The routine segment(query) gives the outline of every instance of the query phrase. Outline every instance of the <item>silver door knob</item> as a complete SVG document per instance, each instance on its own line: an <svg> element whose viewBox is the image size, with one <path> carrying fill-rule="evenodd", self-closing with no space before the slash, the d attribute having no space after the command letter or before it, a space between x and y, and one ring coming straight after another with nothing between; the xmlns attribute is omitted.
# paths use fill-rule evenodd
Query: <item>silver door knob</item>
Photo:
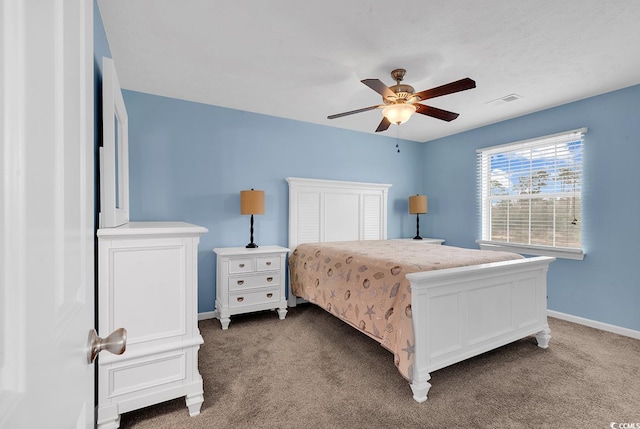
<svg viewBox="0 0 640 429"><path fill-rule="evenodd" d="M87 346L87 358L89 364L93 363L99 353L104 350L117 355L123 354L126 350L127 332L124 328L117 329L104 339L99 337L95 329L90 329Z"/></svg>

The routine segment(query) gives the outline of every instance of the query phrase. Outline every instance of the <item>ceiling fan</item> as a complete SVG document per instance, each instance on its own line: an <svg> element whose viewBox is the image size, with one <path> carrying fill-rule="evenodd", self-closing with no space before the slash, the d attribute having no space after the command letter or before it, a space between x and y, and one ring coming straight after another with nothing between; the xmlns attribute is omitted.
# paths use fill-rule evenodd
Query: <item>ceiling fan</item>
<svg viewBox="0 0 640 429"><path fill-rule="evenodd" d="M380 132L388 129L391 123L401 124L407 121L413 113L419 113L449 122L457 118L459 114L418 103L424 100L474 88L476 84L474 80L466 78L437 87L416 93L412 86L401 83L406 73L406 69L396 69L391 72L392 78L396 81L396 85L388 87L378 79L365 79L360 82L382 95L383 104L376 105L328 116L328 120L376 109L383 108L383 118L375 132Z"/></svg>

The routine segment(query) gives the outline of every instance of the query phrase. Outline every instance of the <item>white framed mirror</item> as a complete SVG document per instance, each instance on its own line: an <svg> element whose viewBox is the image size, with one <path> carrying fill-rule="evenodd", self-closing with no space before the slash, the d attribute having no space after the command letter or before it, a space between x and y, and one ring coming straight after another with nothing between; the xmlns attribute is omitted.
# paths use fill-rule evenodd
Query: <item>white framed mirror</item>
<svg viewBox="0 0 640 429"><path fill-rule="evenodd" d="M128 117L113 60L109 58L103 57L103 70L102 101L103 113L102 117L103 127L103 145L100 149L100 228L106 228L115 227L129 222L129 171L128 148Z"/></svg>

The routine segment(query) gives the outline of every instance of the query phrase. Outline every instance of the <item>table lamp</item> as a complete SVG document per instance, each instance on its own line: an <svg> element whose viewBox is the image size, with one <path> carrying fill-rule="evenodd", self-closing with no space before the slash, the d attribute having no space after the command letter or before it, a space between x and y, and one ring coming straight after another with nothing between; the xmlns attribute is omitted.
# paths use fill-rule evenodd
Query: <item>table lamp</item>
<svg viewBox="0 0 640 429"><path fill-rule="evenodd" d="M416 235L413 239L419 240L423 239L422 238L419 233L419 214L427 214L427 195L417 195L409 197L409 210L410 214L416 214Z"/></svg>
<svg viewBox="0 0 640 429"><path fill-rule="evenodd" d="M253 242L253 238L254 226L253 228L254 223L253 214L264 214L264 191L256 190L252 189L250 190L244 190L240 192L240 211L242 215L250 215L250 242L245 248L256 248L259 246Z"/></svg>

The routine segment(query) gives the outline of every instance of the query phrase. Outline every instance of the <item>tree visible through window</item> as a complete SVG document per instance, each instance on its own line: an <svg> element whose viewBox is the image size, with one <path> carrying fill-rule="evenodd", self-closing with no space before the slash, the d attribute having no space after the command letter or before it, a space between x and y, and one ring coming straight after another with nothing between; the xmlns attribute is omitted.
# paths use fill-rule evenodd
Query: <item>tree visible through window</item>
<svg viewBox="0 0 640 429"><path fill-rule="evenodd" d="M478 150L478 180L480 187L482 222L482 242L507 243L529 246L542 246L581 249L582 175L583 153L583 138L586 128L561 134Z"/></svg>

